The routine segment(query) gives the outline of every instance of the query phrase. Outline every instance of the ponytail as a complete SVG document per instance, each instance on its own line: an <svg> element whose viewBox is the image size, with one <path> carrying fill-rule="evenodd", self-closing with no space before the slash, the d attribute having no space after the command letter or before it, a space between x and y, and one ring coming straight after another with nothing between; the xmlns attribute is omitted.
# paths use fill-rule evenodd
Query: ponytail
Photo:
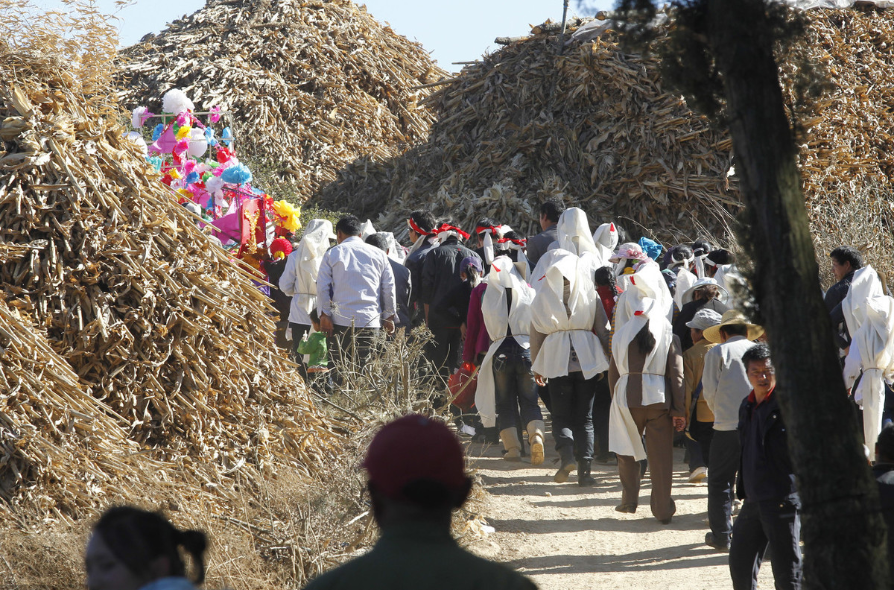
<svg viewBox="0 0 894 590"><path fill-rule="evenodd" d="M145 575L149 573L147 569L154 560L160 557L167 558L169 565L168 576L186 577L185 565L178 549L181 546L191 557L197 572L193 583L199 584L204 581L205 573L204 554L209 544L205 533L197 530L179 530L158 512L150 512L130 506L112 507L104 513L94 527L94 534L98 534L116 557L132 572L139 575Z"/></svg>
<svg viewBox="0 0 894 590"><path fill-rule="evenodd" d="M636 335L633 340L633 341L637 346L640 353L645 356L652 352L656 344L656 340L650 329L650 322L648 319L644 326Z"/></svg>

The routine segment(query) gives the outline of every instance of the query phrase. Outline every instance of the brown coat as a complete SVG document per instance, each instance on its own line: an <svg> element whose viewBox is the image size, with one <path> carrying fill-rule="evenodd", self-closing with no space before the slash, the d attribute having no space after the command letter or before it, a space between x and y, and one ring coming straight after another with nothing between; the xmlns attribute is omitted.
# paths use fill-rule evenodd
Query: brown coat
<svg viewBox="0 0 894 590"><path fill-rule="evenodd" d="M668 353L665 376L667 393L663 407L670 411L671 417L684 417L687 413L685 404L683 359L681 349L680 339L675 335ZM628 362L630 373L627 384L627 403L630 408L642 408L642 378L640 374L645 364L646 357L639 350L635 342L631 342L628 352ZM609 369L609 385L613 394L617 382L620 376L613 357ZM654 404L655 408L662 405Z"/></svg>

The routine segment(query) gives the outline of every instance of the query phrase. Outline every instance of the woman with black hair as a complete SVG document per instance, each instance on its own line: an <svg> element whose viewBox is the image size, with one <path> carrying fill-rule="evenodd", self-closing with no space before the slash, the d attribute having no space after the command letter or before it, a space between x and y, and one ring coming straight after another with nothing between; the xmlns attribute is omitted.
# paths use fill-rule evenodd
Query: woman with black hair
<svg viewBox="0 0 894 590"><path fill-rule="evenodd" d="M96 524L86 550L85 562L87 574L87 587L91 590L194 590L194 585L203 583L205 570L204 553L207 548L206 534L197 530L179 530L160 514L128 506L107 509ZM180 552L180 547L191 556L196 573L193 581L187 580L185 564Z"/></svg>

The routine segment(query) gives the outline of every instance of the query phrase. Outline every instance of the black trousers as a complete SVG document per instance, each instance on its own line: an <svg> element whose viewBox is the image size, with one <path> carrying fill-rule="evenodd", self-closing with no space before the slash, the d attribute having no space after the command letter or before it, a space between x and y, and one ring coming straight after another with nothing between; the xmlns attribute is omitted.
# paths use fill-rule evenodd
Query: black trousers
<svg viewBox="0 0 894 590"><path fill-rule="evenodd" d="M333 334L328 343L334 381L340 385L343 377L342 372L359 372L368 360L372 352L375 340L379 332L379 328L353 328L349 326L339 326L335 325Z"/></svg>
<svg viewBox="0 0 894 590"><path fill-rule="evenodd" d="M587 380L579 370L566 376L550 378L548 383L552 409L552 428L557 450L561 455L563 462L569 461L573 458L579 462L592 461L594 448L593 405L596 389L596 377Z"/></svg>
<svg viewBox="0 0 894 590"><path fill-rule="evenodd" d="M291 359L299 365L299 372L303 378L307 381L307 369L303 361L303 355L299 354L297 350L299 345L305 334L309 332L312 326L289 322L289 327L291 330L292 339L290 345Z"/></svg>
<svg viewBox="0 0 894 590"><path fill-rule="evenodd" d="M439 327L430 329L434 337L427 349L427 356L443 378L447 379L459 365L458 359L461 352L462 335L459 327Z"/></svg>
<svg viewBox="0 0 894 590"><path fill-rule="evenodd" d="M595 438L600 454L607 454L609 451L609 422L612 398L608 380L608 372L596 376L593 410L593 422L595 434Z"/></svg>
<svg viewBox="0 0 894 590"><path fill-rule="evenodd" d="M799 543L800 537L800 504L797 499L783 498L776 500L754 502L746 499L733 527L733 534L729 557L729 566L734 590L756 590L758 573L769 547L776 590L801 590L802 563Z"/></svg>
<svg viewBox="0 0 894 590"><path fill-rule="evenodd" d="M729 543L732 527L732 506L736 476L740 463L741 451L738 431L715 431L710 446L710 454L708 464L708 514L710 527L715 539L722 543Z"/></svg>

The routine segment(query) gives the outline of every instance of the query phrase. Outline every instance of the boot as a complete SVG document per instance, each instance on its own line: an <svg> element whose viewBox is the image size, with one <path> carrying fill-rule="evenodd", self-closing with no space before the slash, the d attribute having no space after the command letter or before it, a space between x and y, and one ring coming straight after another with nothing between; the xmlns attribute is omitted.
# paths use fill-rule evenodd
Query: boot
<svg viewBox="0 0 894 590"><path fill-rule="evenodd" d="M594 487L597 483L591 474L591 461L587 460L588 461L582 461L578 463L578 482L580 487Z"/></svg>
<svg viewBox="0 0 894 590"><path fill-rule="evenodd" d="M539 465L543 463L545 454L544 447L544 435L545 425L542 420L533 420L527 426L527 431L529 439L532 465Z"/></svg>
<svg viewBox="0 0 894 590"><path fill-rule="evenodd" d="M570 474L576 469L576 463L573 454L573 449L570 447L564 447L560 449L561 461L561 466L554 476L554 481L558 483L564 483L568 481Z"/></svg>
<svg viewBox="0 0 894 590"><path fill-rule="evenodd" d="M518 437L517 429L514 427L501 430L499 434L503 444L505 451L503 458L510 461L519 461L521 457L521 444Z"/></svg>

